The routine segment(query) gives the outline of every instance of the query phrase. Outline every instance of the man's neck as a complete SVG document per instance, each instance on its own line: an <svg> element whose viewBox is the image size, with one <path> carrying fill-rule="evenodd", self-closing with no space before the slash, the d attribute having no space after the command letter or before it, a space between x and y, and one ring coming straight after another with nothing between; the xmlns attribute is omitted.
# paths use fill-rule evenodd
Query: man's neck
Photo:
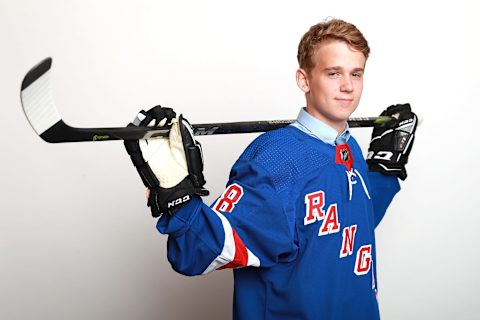
<svg viewBox="0 0 480 320"><path fill-rule="evenodd" d="M342 134L345 130L347 126L347 121L344 120L340 121L335 121L328 118L314 109L308 106L305 109L308 114L319 120L325 124L336 130L338 135Z"/></svg>

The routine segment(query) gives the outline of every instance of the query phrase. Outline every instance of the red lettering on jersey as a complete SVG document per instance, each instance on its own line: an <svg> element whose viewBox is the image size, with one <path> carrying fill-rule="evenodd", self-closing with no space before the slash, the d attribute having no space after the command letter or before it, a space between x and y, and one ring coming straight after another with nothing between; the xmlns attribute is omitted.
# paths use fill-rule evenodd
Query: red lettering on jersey
<svg viewBox="0 0 480 320"><path fill-rule="evenodd" d="M367 245L360 247L357 253L355 267L355 271L354 269L355 274L359 276L367 274L370 270L372 262L372 256L371 252L372 250L372 246L370 245Z"/></svg>
<svg viewBox="0 0 480 320"><path fill-rule="evenodd" d="M354 241L356 233L357 227L357 225L352 225L352 226L344 228L343 231L343 236L342 245L340 253L340 258L342 258L350 255L353 253Z"/></svg>
<svg viewBox="0 0 480 320"><path fill-rule="evenodd" d="M340 225L338 219L337 208L337 204L331 204L328 209L327 214L320 228L319 233L318 235L321 236L338 232L340 229Z"/></svg>
<svg viewBox="0 0 480 320"><path fill-rule="evenodd" d="M323 210L325 200L325 196L323 191L318 191L305 195L306 211L306 215L304 219L304 225L307 225L323 219L325 215L325 213Z"/></svg>
<svg viewBox="0 0 480 320"><path fill-rule="evenodd" d="M243 189L240 185L236 184L232 184L226 189L218 200L213 209L218 212L222 211L225 212L232 212L235 206L240 200L244 193Z"/></svg>

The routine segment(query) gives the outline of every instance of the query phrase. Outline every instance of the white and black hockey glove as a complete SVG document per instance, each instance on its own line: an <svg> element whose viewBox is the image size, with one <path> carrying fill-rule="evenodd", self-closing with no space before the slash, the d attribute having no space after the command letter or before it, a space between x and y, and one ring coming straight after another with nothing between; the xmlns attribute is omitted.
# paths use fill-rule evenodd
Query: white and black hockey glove
<svg viewBox="0 0 480 320"><path fill-rule="evenodd" d="M410 104L397 104L389 107L381 113L381 116L389 116L395 119L389 122L374 127L367 157L367 163L370 170L377 171L387 175L397 176L402 180L406 180L407 174L405 167L408 161L408 157L412 148L416 129L418 121L417 117L411 110Z"/></svg>
<svg viewBox="0 0 480 320"><path fill-rule="evenodd" d="M194 138L191 126L180 114L179 118L171 108L164 108L159 105L147 111L140 111L135 120L128 126L147 126L170 127L169 137L164 137L147 140L125 140L124 145L145 186L150 190L148 194L148 203L153 217L158 217L166 213L172 214L179 208L190 201L193 195L204 196L209 194L208 190L203 188L206 182L203 175L203 160L201 146Z"/></svg>

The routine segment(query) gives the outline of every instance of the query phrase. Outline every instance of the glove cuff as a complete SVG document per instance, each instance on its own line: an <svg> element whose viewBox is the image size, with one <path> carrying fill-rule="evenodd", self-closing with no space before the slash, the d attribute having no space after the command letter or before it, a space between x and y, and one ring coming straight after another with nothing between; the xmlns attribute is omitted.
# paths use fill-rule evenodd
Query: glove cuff
<svg viewBox="0 0 480 320"><path fill-rule="evenodd" d="M395 176L403 181L407 178L407 173L404 165L389 163L382 162L373 160L367 160L367 164L370 171L375 171L380 172L385 175L391 176Z"/></svg>

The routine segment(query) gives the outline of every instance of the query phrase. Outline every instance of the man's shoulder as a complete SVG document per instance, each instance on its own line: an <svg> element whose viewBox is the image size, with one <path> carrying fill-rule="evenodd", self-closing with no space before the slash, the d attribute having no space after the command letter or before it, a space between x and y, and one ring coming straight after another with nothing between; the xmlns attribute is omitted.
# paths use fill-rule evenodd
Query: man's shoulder
<svg viewBox="0 0 480 320"><path fill-rule="evenodd" d="M298 179L309 171L327 164L329 159L314 145L312 138L300 131L296 128L289 126L288 127L267 132L259 136L248 146L239 159L239 163L244 163L254 164L260 166L269 172L270 176L275 180L278 188L281 189L296 182Z"/></svg>
<svg viewBox="0 0 480 320"><path fill-rule="evenodd" d="M291 161L298 155L298 152L308 147L301 135L297 132L295 128L288 126L288 127L270 131L262 134L249 144L241 156L244 160L253 160L264 163L267 163L271 161L278 162L282 162L286 160Z"/></svg>

